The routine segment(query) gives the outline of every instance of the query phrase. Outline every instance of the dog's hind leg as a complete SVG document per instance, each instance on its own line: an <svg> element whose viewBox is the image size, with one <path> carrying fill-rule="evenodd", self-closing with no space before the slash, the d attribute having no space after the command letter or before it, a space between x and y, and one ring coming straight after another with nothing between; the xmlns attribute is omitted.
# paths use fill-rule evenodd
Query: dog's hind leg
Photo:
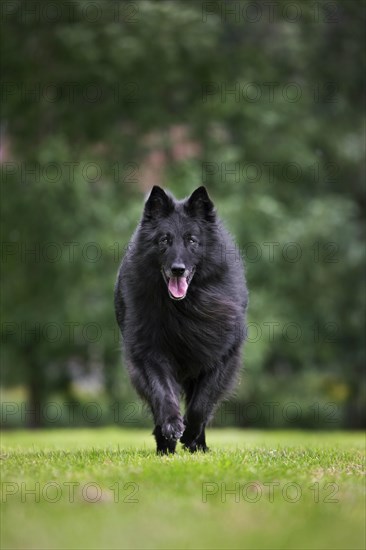
<svg viewBox="0 0 366 550"><path fill-rule="evenodd" d="M190 388L187 397L191 395L187 408L185 416L185 430L183 435L180 440L185 446L193 452L197 450L207 450L205 439L205 427L212 415L215 408L222 399L230 390L236 378L236 375L240 367L240 360L239 355L233 353L231 357L224 363L220 363L215 370L204 375L196 381L193 388Z"/></svg>
<svg viewBox="0 0 366 550"><path fill-rule="evenodd" d="M205 452L209 450L206 444L205 431L205 425L203 426L200 433L197 438L193 442L189 435L189 431L185 431L185 433L180 440L186 448L192 452L201 451ZM184 385L186 407L188 411L189 406L194 394L197 382L198 381L187 381ZM185 416L184 422L187 427L187 418Z"/></svg>
<svg viewBox="0 0 366 550"><path fill-rule="evenodd" d="M183 444L186 449L193 453L199 451L205 452L210 451L206 444L205 429L204 425L199 435L199 436L192 440L193 439L189 436L189 432L185 433L180 440Z"/></svg>

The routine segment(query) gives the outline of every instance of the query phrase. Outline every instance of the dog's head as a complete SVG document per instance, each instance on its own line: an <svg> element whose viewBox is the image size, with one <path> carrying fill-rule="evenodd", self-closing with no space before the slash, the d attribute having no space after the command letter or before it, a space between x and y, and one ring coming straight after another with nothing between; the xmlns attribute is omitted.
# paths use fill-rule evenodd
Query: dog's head
<svg viewBox="0 0 366 550"><path fill-rule="evenodd" d="M154 186L146 202L143 215L142 224L145 233L149 232L151 245L154 249L154 255L158 260L156 265L160 270L167 287L170 298L174 300L182 300L186 297L189 286L196 272L200 270L207 243L207 236L211 233L208 227L216 221L216 216L214 206L208 195L206 189L202 186L195 190L190 197L182 201L176 201L173 197L158 186Z"/></svg>

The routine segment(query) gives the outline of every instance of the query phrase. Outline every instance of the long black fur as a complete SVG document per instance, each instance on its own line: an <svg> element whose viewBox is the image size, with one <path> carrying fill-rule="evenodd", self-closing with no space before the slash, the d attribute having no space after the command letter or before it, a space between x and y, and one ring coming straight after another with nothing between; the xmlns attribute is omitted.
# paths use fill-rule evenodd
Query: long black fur
<svg viewBox="0 0 366 550"><path fill-rule="evenodd" d="M158 454L174 452L178 439L191 451L206 450L205 427L220 400L234 387L241 364L241 348L245 335L245 315L247 304L247 291L242 263L234 242L218 218L205 188L200 186L188 199L178 201L155 185L146 203L142 218L133 236L120 268L115 289L115 307L117 320L122 333L126 361L132 382L138 393L150 406L155 424L154 432ZM163 272L168 274L176 263L185 267L192 278L185 298L178 301L170 296ZM183 418L180 412L180 396L185 394L186 410Z"/></svg>

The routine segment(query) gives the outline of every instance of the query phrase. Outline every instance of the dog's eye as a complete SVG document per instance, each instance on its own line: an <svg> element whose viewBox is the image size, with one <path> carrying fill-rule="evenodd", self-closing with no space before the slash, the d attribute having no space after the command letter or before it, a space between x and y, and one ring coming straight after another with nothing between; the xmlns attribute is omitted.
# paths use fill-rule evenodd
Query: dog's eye
<svg viewBox="0 0 366 550"><path fill-rule="evenodd" d="M188 236L188 240L189 244L196 244L197 242L196 238L192 236Z"/></svg>
<svg viewBox="0 0 366 550"><path fill-rule="evenodd" d="M169 240L168 236L166 235L165 235L161 237L160 240L160 244L164 245L168 244Z"/></svg>

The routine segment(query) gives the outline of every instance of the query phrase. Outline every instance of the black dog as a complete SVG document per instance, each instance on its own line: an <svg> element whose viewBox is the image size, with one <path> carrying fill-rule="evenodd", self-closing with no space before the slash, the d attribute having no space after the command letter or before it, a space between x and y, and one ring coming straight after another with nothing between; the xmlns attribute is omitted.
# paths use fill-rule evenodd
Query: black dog
<svg viewBox="0 0 366 550"><path fill-rule="evenodd" d="M154 432L158 453L174 452L178 439L191 451L206 450L205 427L219 401L228 393L235 383L241 363L240 353L245 334L245 315L247 304L247 290L240 256L230 236L217 217L212 203L204 187L200 187L186 200L178 201L155 185L146 203L142 219L135 232L121 265L115 289L115 305L116 315L123 337L126 360L132 382L139 394L150 406L155 422ZM186 412L183 420L180 411L180 397L183 392L186 400Z"/></svg>

